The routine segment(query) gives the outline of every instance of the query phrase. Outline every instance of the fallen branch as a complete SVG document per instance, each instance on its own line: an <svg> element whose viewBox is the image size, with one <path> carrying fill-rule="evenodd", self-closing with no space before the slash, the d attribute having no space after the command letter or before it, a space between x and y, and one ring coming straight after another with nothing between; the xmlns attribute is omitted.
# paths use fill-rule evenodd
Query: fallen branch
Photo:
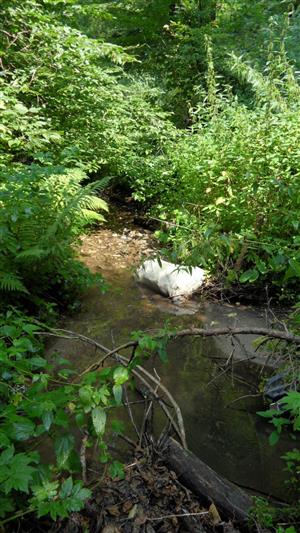
<svg viewBox="0 0 300 533"><path fill-rule="evenodd" d="M168 439L165 454L165 461L170 468L175 471L180 482L198 496L202 502L206 505L214 504L223 516L238 522L243 522L247 521L252 502L248 494L232 483L223 478L197 457L191 452L182 448L178 442L171 438Z"/></svg>
<svg viewBox="0 0 300 533"><path fill-rule="evenodd" d="M169 338L176 338L188 336L194 336L209 337L213 336L236 335L240 335L245 334L250 335L265 336L271 338L279 339L283 341L300 345L300 336L294 335L288 331L274 330L266 328L244 327L236 328L232 328L227 327L223 328L209 329L194 328L183 330L170 334Z"/></svg>
<svg viewBox="0 0 300 533"><path fill-rule="evenodd" d="M294 335L288 331L274 330L267 328L244 327L236 328L225 327L223 328L208 329L200 328L193 328L167 333L169 332L164 332L164 338L167 336L169 340L185 337L193 336L194 337L203 337L224 336L229 335L233 336L246 334L249 335L264 336L273 339L278 339L292 344L300 345L300 336ZM54 329L48 332L36 332L40 335L60 336L65 338L72 339L76 338L94 345L101 350L105 352L105 355L85 369L79 376L80 377L91 371L97 370L104 362L108 358L128 348L136 348L140 341L129 341L111 350L90 338L78 333L73 332L69 330L59 329ZM154 334L153 338L159 340L163 335ZM64 333L68 334L70 337L64 337Z"/></svg>
<svg viewBox="0 0 300 533"><path fill-rule="evenodd" d="M179 437L184 448L187 448L186 437L182 414L179 406L171 394L166 387L149 372L140 366L136 366L132 371L132 374L136 376L146 387L156 399L170 421L175 431ZM105 352L106 354L105 358L112 357L120 364L126 367L128 366L130 360L124 356L120 355L116 350L110 350L106 347L93 339L78 333L68 330L58 329L60 330L51 330L50 335L65 338L64 333L68 335L67 339L77 339L92 345ZM168 399L175 411L177 419L177 424L176 424L167 407L163 401L148 382L144 376L152 381L163 393ZM74 379L79 378L88 372L93 370L97 370L101 364L99 361L86 369ZM121 349L132 345L131 343L127 343L121 346ZM43 335L47 335L47 332L38 332ZM55 335L54 331L58 331L58 335Z"/></svg>
<svg viewBox="0 0 300 533"><path fill-rule="evenodd" d="M137 366L132 372L151 392L153 396L158 402L171 422L173 427L180 438L183 446L187 448L183 418L179 406L170 393L155 377L141 366ZM288 331L274 330L266 328L254 328L250 327L230 328L226 327L213 329L193 328L168 333L164 332L163 338L167 336L169 340L190 336L197 337L206 337L232 335L231 336L246 334L266 337L300 345L300 336L294 335ZM37 334L61 337L68 335L68 338L77 339L92 345L106 354L90 365L80 373L77 379L89 372L97 370L104 362L107 358L111 357L124 366L127 366L131 360L120 354L120 351L130 348L134 349L139 345L139 341L129 341L111 350L93 339L86 336L69 330L59 329L54 330L49 328L49 332L37 332ZM147 380L150 380L168 399L175 411L177 419L177 425L174 421L166 406L153 388ZM161 334L157 334L152 337L158 339L162 338ZM146 380L141 374L146 375Z"/></svg>

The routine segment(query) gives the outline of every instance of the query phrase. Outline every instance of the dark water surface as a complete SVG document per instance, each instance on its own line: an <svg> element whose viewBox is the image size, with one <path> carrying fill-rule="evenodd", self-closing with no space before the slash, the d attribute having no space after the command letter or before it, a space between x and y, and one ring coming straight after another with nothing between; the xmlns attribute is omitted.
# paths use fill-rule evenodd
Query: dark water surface
<svg viewBox="0 0 300 533"><path fill-rule="evenodd" d="M189 448L218 472L233 481L250 488L284 498L286 494L282 469L284 465L280 457L288 447L284 439L275 447L270 447L267 440L272 427L255 413L262 407L261 399L252 395L256 393L257 375L262 368L242 361L247 357L255 356L251 342L253 337L245 336L235 344L234 375L240 379L235 379L231 372L224 374L220 369L220 356L226 359L232 350L231 339L223 338L194 339L186 338L172 342L168 348L169 362L166 366L157 360L152 362L162 381L174 396L181 408L185 423ZM177 308L166 299L147 291L135 282L133 272L128 269L108 271L107 276L112 288L103 296L96 290L91 290L84 296L81 310L76 317L67 318L61 326L94 338L110 348L128 340L132 330L150 330L162 327L166 320L176 327L214 327L229 325L266 326L264 312L247 307L223 304L191 302L183 308ZM84 369L95 357L94 349L77 341L60 339L52 342L48 350L50 354L55 350L65 354L72 360L74 369ZM156 422L158 426L162 425L161 414L156 413ZM237 401L241 396L248 396Z"/></svg>

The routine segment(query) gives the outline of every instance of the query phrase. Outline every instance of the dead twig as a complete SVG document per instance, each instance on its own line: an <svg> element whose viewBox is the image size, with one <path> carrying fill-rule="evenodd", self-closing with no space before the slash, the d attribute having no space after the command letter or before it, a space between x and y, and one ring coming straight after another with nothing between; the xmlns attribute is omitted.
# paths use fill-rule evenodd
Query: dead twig
<svg viewBox="0 0 300 533"><path fill-rule="evenodd" d="M177 514L165 515L165 516L150 518L146 518L147 521L160 521L166 519L176 518L180 517L199 516L208 515L209 513L209 511L205 511L201 512L187 513Z"/></svg>
<svg viewBox="0 0 300 533"><path fill-rule="evenodd" d="M82 479L85 485L87 482L87 476L86 471L87 473L86 462L86 451L88 439L88 435L89 434L85 433L82 439L80 450L80 460L82 471Z"/></svg>
<svg viewBox="0 0 300 533"><path fill-rule="evenodd" d="M233 400L227 404L226 403L225 408L227 408L231 405L237 402L242 400L243 399L253 397L261 397L263 393L259 392L260 393L252 394L247 394L239 397Z"/></svg>
<svg viewBox="0 0 300 533"><path fill-rule="evenodd" d="M162 384L157 382L156 378L142 367L138 366L132 370L132 374L138 378L154 396L170 421L176 433L179 437L184 448L188 448L187 447L183 418L179 406L170 393ZM95 340L80 334L67 330L58 329L60 330L52 330L49 334L51 336L55 336L54 331L58 331L57 338L61 337L71 339L77 339L97 347L102 351L106 352L106 356L101 359L105 359L108 357L112 357L122 365L127 367L129 363L129 359L117 353L117 349L113 350L110 350ZM155 392L153 388L141 374L142 373L157 385L167 397L170 403L174 409L176 414L178 423L176 424L168 409L163 401ZM100 366L98 361L90 366L78 376L76 377L74 381L89 371L95 370ZM132 341L121 346L121 348L132 346ZM45 336L49 332L40 332ZM63 333L68 334L67 338Z"/></svg>
<svg viewBox="0 0 300 533"><path fill-rule="evenodd" d="M123 387L123 388L126 401L126 405L125 403L122 404L128 408L128 410L129 416L135 431L138 437L139 437L139 432L136 424L134 419L130 403L128 399L128 395L126 386Z"/></svg>
<svg viewBox="0 0 300 533"><path fill-rule="evenodd" d="M141 448L142 442L142 441L146 426L148 418L151 413L151 412L153 405L153 399L151 399L148 406L145 406L145 411L142 423L141 428L139 439L139 445ZM157 391L159 387L159 385L157 385L154 391L157 396ZM155 372L157 376L158 381L160 384L160 379L156 372Z"/></svg>
<svg viewBox="0 0 300 533"><path fill-rule="evenodd" d="M158 401L165 413L171 421L172 425L180 439L184 448L187 448L186 438L183 419L181 411L177 403L166 387L161 383L149 372L141 366L137 366L132 372L151 392ZM138 344L134 341L130 341L113 350L110 350L106 347L93 339L78 333L68 330L60 329L51 331L52 336L54 331L58 331L58 338L60 333L70 335L71 339L78 339L91 345L95 346L106 353L105 357L113 357L118 362L124 366L128 366L129 362L129 359L119 354L119 350ZM175 411L177 419L177 424L175 423L173 418L170 414L168 409L159 396L155 392L153 388L141 374L144 374L151 381L160 388L163 393L168 399ZM90 366L77 377L77 379L89 371L96 370L99 366L99 360L97 362ZM43 332L41 333L45 334L48 332Z"/></svg>

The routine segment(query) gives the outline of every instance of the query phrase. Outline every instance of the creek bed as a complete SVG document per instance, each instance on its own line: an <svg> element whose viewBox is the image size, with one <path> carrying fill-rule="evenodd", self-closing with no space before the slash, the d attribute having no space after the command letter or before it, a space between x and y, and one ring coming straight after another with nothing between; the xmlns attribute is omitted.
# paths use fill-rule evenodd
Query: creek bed
<svg viewBox="0 0 300 533"><path fill-rule="evenodd" d="M275 448L268 445L268 437L272 429L265 420L256 415L256 411L262 408L261 399L256 396L258 375L262 368L262 356L256 354L252 345L253 336L244 336L235 342L234 373L220 371L220 361L226 359L232 350L231 340L227 338L181 339L171 342L168 348L169 361L166 365L157 360L150 362L180 406L185 423L189 448L216 471L228 479L250 489L284 499L286 495L283 470L284 464L280 457L287 450L288 444L283 438ZM65 317L62 327L84 334L109 347L117 346L129 340L132 331L160 329L168 319L169 325L178 327L265 326L265 310L239 305L202 302L195 299L183 306L177 307L166 299L139 286L135 280L132 266L136 264L146 249L151 253L150 235L137 230L143 243L142 251L128 236L131 230L118 229L101 230L85 238L82 249L85 262L94 270L102 272L111 286L106 295L101 295L97 289L91 289L83 296L81 309L75 316ZM48 344L48 355L56 351L62 353L71 359L73 369L84 369L95 357L95 349L73 340L57 339ZM162 426L161 415L157 412L155 416L155 424L158 429ZM245 363L247 356L252 362Z"/></svg>

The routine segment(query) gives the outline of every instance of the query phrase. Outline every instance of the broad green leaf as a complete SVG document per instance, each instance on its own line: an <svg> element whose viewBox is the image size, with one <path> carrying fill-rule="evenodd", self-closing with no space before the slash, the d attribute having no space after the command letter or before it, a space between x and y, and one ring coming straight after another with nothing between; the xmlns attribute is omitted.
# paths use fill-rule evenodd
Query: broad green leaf
<svg viewBox="0 0 300 533"><path fill-rule="evenodd" d="M15 440L19 441L23 441L27 440L34 435L35 425L30 419L23 417L20 416L18 421L13 423L13 436Z"/></svg>
<svg viewBox="0 0 300 533"><path fill-rule="evenodd" d="M55 498L57 495L59 484L58 480L53 481L49 481L46 479L47 480L43 480L41 484L37 485L33 485L32 490L35 499L40 502L53 498Z"/></svg>
<svg viewBox="0 0 300 533"><path fill-rule="evenodd" d="M63 499L64 499L70 496L72 492L73 486L73 480L71 476L64 481L61 487L61 489L59 493L60 498Z"/></svg>
<svg viewBox="0 0 300 533"><path fill-rule="evenodd" d="M55 440L54 447L56 455L58 466L62 469L66 464L74 447L74 437L71 435L67 434L59 437Z"/></svg>
<svg viewBox="0 0 300 533"><path fill-rule="evenodd" d="M294 259L290 259L289 262L289 264L294 272L297 276L298 277L300 277L300 263Z"/></svg>
<svg viewBox="0 0 300 533"><path fill-rule="evenodd" d="M261 274L266 274L267 270L268 270L265 262L261 260L256 260L255 264L257 269L258 269Z"/></svg>
<svg viewBox="0 0 300 533"><path fill-rule="evenodd" d="M45 411L42 415L42 420L44 427L46 431L49 431L54 419L54 416L52 411Z"/></svg>
<svg viewBox="0 0 300 533"><path fill-rule="evenodd" d="M123 367L117 367L114 371L113 376L113 380L114 378L115 385L121 385L125 383L129 378L129 373L127 368Z"/></svg>
<svg viewBox="0 0 300 533"><path fill-rule="evenodd" d="M5 494L7 494L13 490L18 490L22 492L28 493L29 488L28 485L32 481L34 472L36 471L36 467L30 466L32 459L29 454L21 453L15 455L11 460L8 469L8 478L4 481L3 486Z"/></svg>
<svg viewBox="0 0 300 533"><path fill-rule="evenodd" d="M113 391L114 397L117 403L120 404L122 400L122 386L120 385L114 385L113 387Z"/></svg>
<svg viewBox="0 0 300 533"><path fill-rule="evenodd" d="M90 406L92 402L92 391L91 387L87 386L83 387L82 386L79 390L79 396L82 404L86 406Z"/></svg>
<svg viewBox="0 0 300 533"><path fill-rule="evenodd" d="M124 465L118 461L113 461L109 468L109 472L111 476L114 480L114 478L124 479L125 476Z"/></svg>
<svg viewBox="0 0 300 533"><path fill-rule="evenodd" d="M97 407L92 410L92 419L94 428L97 435L99 436L103 434L105 430L106 420L106 413L103 408L99 407Z"/></svg>
<svg viewBox="0 0 300 533"><path fill-rule="evenodd" d="M277 431L273 431L270 435L269 438L269 442L271 446L273 446L278 443L279 439L279 433Z"/></svg>
<svg viewBox="0 0 300 533"><path fill-rule="evenodd" d="M43 368L47 366L47 362L44 358L40 357L32 357L30 360L30 364L32 368Z"/></svg>
<svg viewBox="0 0 300 533"><path fill-rule="evenodd" d="M255 269L249 269L240 276L239 280L241 283L252 282L256 281L257 280L259 276L259 272Z"/></svg>
<svg viewBox="0 0 300 533"><path fill-rule="evenodd" d="M15 109L19 114L24 115L28 113L28 109L23 104L19 103L18 102L15 106Z"/></svg>
<svg viewBox="0 0 300 533"><path fill-rule="evenodd" d="M272 418L277 416L278 415L278 411L275 409L268 409L270 410L262 411L258 411L257 414L262 417L267 418Z"/></svg>

